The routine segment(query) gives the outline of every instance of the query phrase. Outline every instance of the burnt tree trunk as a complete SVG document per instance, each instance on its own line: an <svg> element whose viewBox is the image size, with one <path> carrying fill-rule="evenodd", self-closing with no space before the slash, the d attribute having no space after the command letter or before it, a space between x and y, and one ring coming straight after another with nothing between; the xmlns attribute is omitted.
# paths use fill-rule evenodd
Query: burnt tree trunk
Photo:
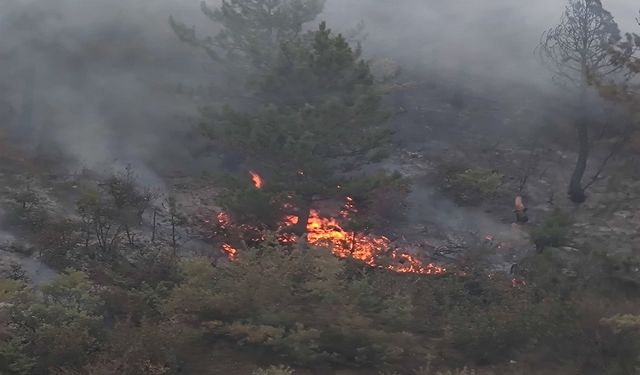
<svg viewBox="0 0 640 375"><path fill-rule="evenodd" d="M570 183L568 193L571 200L576 203L582 203L586 201L586 194L582 182L587 166L590 151L589 142L589 132L588 125L584 116L577 125L578 138L579 144L579 152L577 161Z"/></svg>
<svg viewBox="0 0 640 375"><path fill-rule="evenodd" d="M308 222L310 217L312 201L314 197L308 196L303 198L303 201L300 207L299 207L298 222L293 228L293 232L301 238L300 244L306 245L306 239Z"/></svg>
<svg viewBox="0 0 640 375"><path fill-rule="evenodd" d="M157 217L157 210L158 209L154 208L153 216L152 233L152 237L151 242L154 243L155 243L156 235Z"/></svg>
<svg viewBox="0 0 640 375"><path fill-rule="evenodd" d="M177 246L176 227L176 218L174 214L172 212L171 217L171 224L172 232L171 237L173 252L176 253L177 251Z"/></svg>
<svg viewBox="0 0 640 375"><path fill-rule="evenodd" d="M569 198L575 203L582 203L586 201L586 196L585 189L583 185L583 180L586 170L590 152L589 141L589 126L586 112L587 108L587 96L588 84L586 80L588 72L586 61L582 62L582 80L581 82L578 103L578 120L576 127L579 147L578 154L578 158L570 182L568 192ZM587 50L585 45L584 50Z"/></svg>

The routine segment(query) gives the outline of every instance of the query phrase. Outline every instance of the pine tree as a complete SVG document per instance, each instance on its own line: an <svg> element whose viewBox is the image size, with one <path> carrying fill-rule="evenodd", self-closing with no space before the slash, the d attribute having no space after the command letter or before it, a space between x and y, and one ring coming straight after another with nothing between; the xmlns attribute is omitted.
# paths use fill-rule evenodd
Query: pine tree
<svg viewBox="0 0 640 375"><path fill-rule="evenodd" d="M618 138L609 154L598 170L592 181L597 180L610 159L621 151L623 147L631 140L636 148L640 141L639 131L640 127L640 34L634 33L627 33L623 39L617 44L612 46L609 51L611 62L620 70L619 74L604 80L597 77L590 78L590 83L598 89L601 97L613 103L626 111L629 115L622 124L622 129L618 129ZM637 20L640 26L640 16Z"/></svg>
<svg viewBox="0 0 640 375"><path fill-rule="evenodd" d="M361 49L352 48L341 35L336 35L322 23L317 31L307 33L282 44L275 64L260 80L258 96L263 108L249 112L240 112L227 107L221 114L214 111L206 112L208 134L226 151L244 155L246 164L262 176L264 183L260 190L251 185L248 173L240 176L241 183L231 183L222 203L234 216L273 227L282 215L293 214L299 217L297 233L304 234L312 203L319 199L344 198L350 185L367 186L370 190L396 179L391 177L373 179L361 176L358 172L363 165L379 160L385 156L391 133L385 125L386 115L381 109L381 98L368 65L361 57ZM374 181L367 184L363 180Z"/></svg>
<svg viewBox="0 0 640 375"><path fill-rule="evenodd" d="M589 77L601 79L618 70L618 66L611 61L609 52L611 46L619 42L621 38L620 31L613 17L602 5L601 0L569 0L561 21L559 25L545 33L539 49L540 54L553 72L558 82L577 90L577 107L578 117L575 123L579 145L579 155L570 182L568 193L571 200L579 204L586 200L585 188L583 182L590 154L590 138L589 123L587 113L587 94Z"/></svg>
<svg viewBox="0 0 640 375"><path fill-rule="evenodd" d="M170 22L175 32L181 40L204 50L213 60L237 66L239 64L246 69L267 69L274 58L279 45L284 41L294 38L302 32L303 25L313 20L322 12L325 0L223 0L219 8L212 9L203 1L201 5L202 12L221 29L215 36L199 37L194 27L189 27L170 18Z"/></svg>

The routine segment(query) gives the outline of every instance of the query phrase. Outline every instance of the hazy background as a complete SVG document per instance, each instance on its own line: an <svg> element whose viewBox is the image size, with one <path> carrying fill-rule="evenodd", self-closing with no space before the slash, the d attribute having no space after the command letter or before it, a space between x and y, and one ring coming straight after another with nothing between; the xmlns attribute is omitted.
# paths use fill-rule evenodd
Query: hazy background
<svg viewBox="0 0 640 375"><path fill-rule="evenodd" d="M191 166L203 144L192 132L197 112L193 99L179 93L202 82L215 81L217 69L202 54L178 41L167 21L170 15L183 22L197 26L201 32L216 31L200 12L199 0L3 0L0 5L0 126L9 142L40 153L62 154L89 168L102 168L106 165L132 162L142 168L156 169L162 164L165 173L177 173ZM495 87L530 86L532 90L553 92L548 75L532 53L542 32L558 23L565 4L559 0L328 0L325 13L321 17L337 30L347 30L364 20L367 36L363 42L367 56L391 56L414 76L429 76L448 80L452 77L480 85L489 84ZM610 0L604 2L624 30L632 30L640 5L635 0ZM198 167L206 168L206 158Z"/></svg>

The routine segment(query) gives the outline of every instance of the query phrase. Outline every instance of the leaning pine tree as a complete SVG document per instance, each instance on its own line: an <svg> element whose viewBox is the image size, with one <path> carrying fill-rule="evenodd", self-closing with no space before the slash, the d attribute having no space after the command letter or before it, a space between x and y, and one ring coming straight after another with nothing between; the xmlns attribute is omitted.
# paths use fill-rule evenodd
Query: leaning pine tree
<svg viewBox="0 0 640 375"><path fill-rule="evenodd" d="M612 61L610 54L611 47L620 41L621 37L620 31L613 17L603 6L600 0L569 0L561 21L559 25L547 31L543 36L539 51L543 59L554 74L557 82L573 91L575 100L574 104L576 115L575 127L579 148L577 161L571 177L568 192L570 199L579 204L586 200L585 186L583 182L590 155L590 146L591 140L588 113L588 91L590 79L603 80L607 76L619 70L619 66Z"/></svg>
<svg viewBox="0 0 640 375"><path fill-rule="evenodd" d="M250 182L247 171L240 174L237 179L227 179L228 188L222 199L222 206L240 222L274 229L285 215L294 215L298 217L297 225L291 231L304 236L312 205L318 200L341 200L357 186L359 200L366 201L367 193L385 184L398 183L396 176L366 177L359 172L364 165L384 158L389 144L391 133L386 125L386 115L381 109L381 98L368 65L361 57L360 48L352 48L341 35L335 35L323 22L316 31L306 33L282 44L275 64L259 81L257 96L262 105L250 112L240 112L227 107L221 113L214 110L205 113L207 134L225 151L244 156L245 164L263 178L263 183L258 190Z"/></svg>

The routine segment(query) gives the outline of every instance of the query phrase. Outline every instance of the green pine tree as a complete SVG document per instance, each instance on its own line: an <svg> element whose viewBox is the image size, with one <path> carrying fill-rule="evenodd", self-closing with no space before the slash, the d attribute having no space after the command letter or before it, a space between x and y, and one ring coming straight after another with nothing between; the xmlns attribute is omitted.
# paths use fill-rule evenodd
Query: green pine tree
<svg viewBox="0 0 640 375"><path fill-rule="evenodd" d="M175 32L182 41L202 49L214 60L218 62L232 62L237 69L237 64L247 67L258 68L268 68L274 57L279 45L284 41L294 38L301 33L304 24L313 21L322 11L326 0L223 0L221 6L213 10L203 1L201 5L202 12L221 29L215 36L199 37L194 27L189 27L170 18L170 22Z"/></svg>
<svg viewBox="0 0 640 375"><path fill-rule="evenodd" d="M334 34L323 22L319 28L282 44L275 64L261 79L257 96L262 106L254 111L243 112L227 107L220 113L213 110L205 111L206 129L213 140L227 152L244 155L245 163L264 177L264 185L260 190L252 186L247 172L236 179L228 179L228 190L222 199L222 204L236 219L273 228L284 214L295 214L300 218L295 232L303 235L314 199L343 199L352 186L358 186L360 198L366 199L367 192L385 184L397 181L397 177L365 177L359 172L362 166L385 157L391 134L386 124L386 114L381 109L381 97L367 63L362 59L360 48L352 48L343 36Z"/></svg>

